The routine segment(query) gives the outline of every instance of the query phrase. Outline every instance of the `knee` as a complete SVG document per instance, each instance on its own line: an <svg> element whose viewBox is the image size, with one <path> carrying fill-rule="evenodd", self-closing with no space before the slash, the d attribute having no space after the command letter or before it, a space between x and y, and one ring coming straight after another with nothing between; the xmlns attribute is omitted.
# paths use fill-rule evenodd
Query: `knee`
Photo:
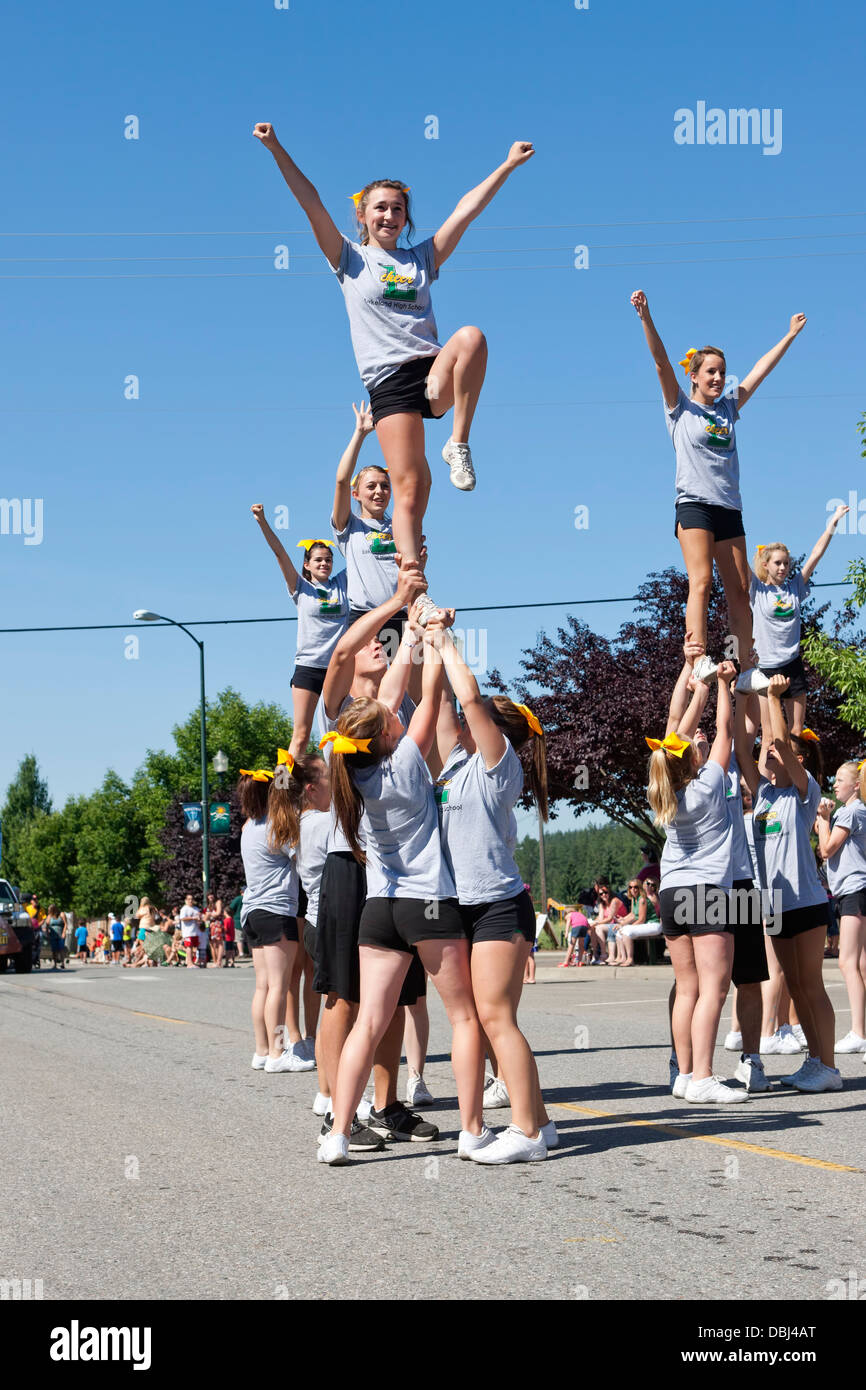
<svg viewBox="0 0 866 1390"><path fill-rule="evenodd" d="M476 326L463 326L458 333L461 349L474 355L487 355L487 341L483 332Z"/></svg>
<svg viewBox="0 0 866 1390"><path fill-rule="evenodd" d="M701 599L708 598L712 587L712 573L702 571L689 574L689 591L691 595L700 597Z"/></svg>

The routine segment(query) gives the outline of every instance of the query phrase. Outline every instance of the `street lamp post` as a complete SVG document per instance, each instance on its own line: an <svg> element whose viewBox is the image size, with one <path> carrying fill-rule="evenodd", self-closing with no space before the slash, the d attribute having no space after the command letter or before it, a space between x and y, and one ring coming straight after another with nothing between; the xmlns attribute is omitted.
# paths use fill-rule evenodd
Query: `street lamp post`
<svg viewBox="0 0 866 1390"><path fill-rule="evenodd" d="M202 815L202 845L204 902L206 905L210 879L209 852L209 795L206 744L206 715L205 692L204 643L198 639L182 624L168 617L146 610L137 610L133 615L135 620L149 622L162 621L178 627L199 647L200 669L200 744Z"/></svg>

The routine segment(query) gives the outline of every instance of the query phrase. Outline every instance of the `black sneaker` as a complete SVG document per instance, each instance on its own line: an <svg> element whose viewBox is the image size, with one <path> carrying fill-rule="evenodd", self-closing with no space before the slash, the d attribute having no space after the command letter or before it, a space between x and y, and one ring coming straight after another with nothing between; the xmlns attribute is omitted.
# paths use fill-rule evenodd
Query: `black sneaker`
<svg viewBox="0 0 866 1390"><path fill-rule="evenodd" d="M358 1121L357 1117L353 1120L350 1132L348 1147L350 1151L361 1152L378 1152L385 1150L385 1142L369 1128ZM317 1143L321 1144L325 1138L330 1135L333 1124L333 1116L329 1115L324 1118Z"/></svg>
<svg viewBox="0 0 866 1390"><path fill-rule="evenodd" d="M369 1118L369 1127L377 1134L390 1141L407 1140L418 1142L429 1142L439 1139L439 1129L416 1114L408 1110L402 1102L396 1101L380 1112L372 1108Z"/></svg>

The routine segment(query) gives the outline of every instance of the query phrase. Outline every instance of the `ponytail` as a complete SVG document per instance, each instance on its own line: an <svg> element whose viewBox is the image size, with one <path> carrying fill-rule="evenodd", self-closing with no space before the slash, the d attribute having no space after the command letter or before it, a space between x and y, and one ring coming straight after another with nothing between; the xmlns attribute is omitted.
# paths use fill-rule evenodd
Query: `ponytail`
<svg viewBox="0 0 866 1390"><path fill-rule="evenodd" d="M317 770L323 763L321 756L317 753L296 758L291 766L286 763L279 764L269 789L267 813L268 817L267 846L275 852L285 845L296 846L300 835L300 821L305 789L317 777Z"/></svg>
<svg viewBox="0 0 866 1390"><path fill-rule="evenodd" d="M367 862L359 840L359 829L364 803L352 776L352 770L373 767L382 760L386 750L380 738L385 733L390 716L389 711L375 699L362 697L353 701L337 721L337 733L351 740L370 740L370 752L338 752L333 744L330 759L330 778L332 802L337 822L357 862L363 865Z"/></svg>
<svg viewBox="0 0 866 1390"><path fill-rule="evenodd" d="M485 707L492 720L500 729L516 751L521 750L531 738L531 745L529 766L525 773L525 778L532 796L539 810L543 822L547 823L549 810L548 799L548 780L546 754L546 738L544 732L533 729L519 706L507 697L496 695L484 701Z"/></svg>

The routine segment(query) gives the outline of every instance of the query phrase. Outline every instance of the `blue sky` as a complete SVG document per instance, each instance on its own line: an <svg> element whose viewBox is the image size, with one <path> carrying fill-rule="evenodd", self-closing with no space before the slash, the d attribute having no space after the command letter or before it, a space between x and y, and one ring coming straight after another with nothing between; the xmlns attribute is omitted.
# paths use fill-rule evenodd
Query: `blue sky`
<svg viewBox="0 0 866 1390"><path fill-rule="evenodd" d="M117 632L4 635L0 796L24 754L35 751L56 802L97 786L109 765L129 779L147 747L162 747L199 698L196 651L178 631L141 631L138 660L124 658L133 609L149 607L183 620L291 613L277 568L248 512L252 502L290 507L292 541L326 528L335 467L360 393L341 296L271 158L250 135L255 120L269 120L346 232L351 193L373 176L400 177L412 186L419 237L439 225L463 193L499 164L514 139L533 139L537 156L514 174L445 267L433 294L441 338L471 322L488 334L490 365L472 440L479 481L475 494L456 493L439 458L447 425L427 428L434 487L427 519L431 590L440 602L462 606L628 595L648 572L680 561L672 531L674 466L654 374L628 294L643 287L673 359L705 341L721 344L738 376L784 333L793 311L809 314L807 329L744 413L738 432L748 538L777 537L805 550L823 529L828 499L865 487L855 428L863 397L862 296L866 225L860 181L863 16L845 4L733 3L711 16L686 7L626 3L441 4L423 14L293 0L285 11L261 0L188 6L17 7L5 24L7 63L1 99L5 172L0 271L5 307L0 384L4 497L43 499L43 543L0 535L1 626L128 622ZM289 701L294 626L204 628L209 694L231 684L249 698ZM706 106L782 109L782 149L675 144L674 111ZM513 675L523 649L562 612L526 611L464 619L486 628L489 663ZM863 538L839 535L817 577L840 579ZM578 609L600 632L615 632L628 606ZM290 270L273 269L274 246L290 246ZM589 246L589 269L574 269L574 246ZM590 528L575 530L576 506L589 506ZM124 380L136 375L141 397L125 400ZM138 116L139 139L123 138L127 116ZM426 117L438 118L439 139L425 139Z"/></svg>

